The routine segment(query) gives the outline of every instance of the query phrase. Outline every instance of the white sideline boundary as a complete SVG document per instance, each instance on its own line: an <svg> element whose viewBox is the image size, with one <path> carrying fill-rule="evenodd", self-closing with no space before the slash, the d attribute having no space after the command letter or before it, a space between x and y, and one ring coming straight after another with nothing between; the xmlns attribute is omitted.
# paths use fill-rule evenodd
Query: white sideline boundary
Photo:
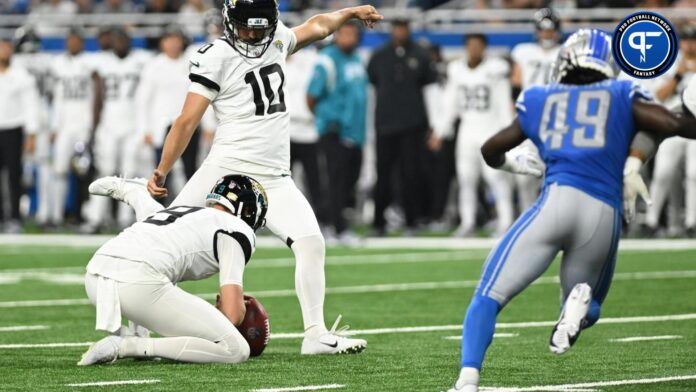
<svg viewBox="0 0 696 392"><path fill-rule="evenodd" d="M360 248L389 249L399 248L404 249L439 249L443 250L462 249L490 249L498 240L494 238L479 238L465 239L448 237L444 238L421 237L417 238L409 237L392 237L388 238L365 238ZM1 234L0 239L0 246L19 246L34 245L68 247L96 247L101 246L114 235L85 235L63 234ZM622 239L619 246L619 250L685 250L696 249L696 240L690 239ZM272 236L259 236L257 243L258 248L286 248L285 243Z"/></svg>
<svg viewBox="0 0 696 392"><path fill-rule="evenodd" d="M678 376L652 378L636 379L609 381L603 381L573 384L549 385L526 387L482 387L480 391L513 392L536 392L559 391L567 392L571 391L586 390L589 388L613 386L647 384L652 384L676 381L696 380L696 375L684 375Z"/></svg>
<svg viewBox="0 0 696 392"><path fill-rule="evenodd" d="M146 380L132 380L110 381L89 382L83 383L75 383L65 384L65 386L72 387L99 387L106 386L125 385L129 385L152 384L161 382L159 379L148 379Z"/></svg>
<svg viewBox="0 0 696 392"><path fill-rule="evenodd" d="M680 339L684 337L680 335L661 335L659 336L641 336L629 337L621 338L609 339L609 341L622 343L623 342L637 342L648 341L665 340L669 340Z"/></svg>
<svg viewBox="0 0 696 392"><path fill-rule="evenodd" d="M250 392L282 392L305 391L311 391L331 389L338 389L343 388L347 385L341 384L326 384L322 385L314 385L293 387L273 388L252 389Z"/></svg>
<svg viewBox="0 0 696 392"><path fill-rule="evenodd" d="M460 281L441 281L383 284L330 287L326 288L326 295L341 294L355 294L412 291L413 290L430 290L472 288L477 286L479 280L464 280ZM627 281L661 279L679 279L696 278L696 270L686 270L682 271L661 271L616 273L612 281ZM90 302L85 298L76 298L74 299L37 300L8 301L0 302L0 308L11 308L53 306L65 306L86 305ZM296 296L296 289L281 289L277 290L265 290L251 291L248 293L259 298L283 298ZM532 285L547 284L558 284L561 280L556 276L545 276L536 280ZM197 293L198 296L204 299L212 299L216 298L217 293Z"/></svg>
<svg viewBox="0 0 696 392"><path fill-rule="evenodd" d="M384 334L407 333L437 332L444 331L461 331L462 324L454 324L456 325L423 326L351 330L345 331L345 335L375 335ZM696 313L685 314L649 316L606 318L598 320L598 324L625 324L649 322L674 321L696 320ZM92 345L94 342L58 342L54 343L24 344L1 344L0 349L46 348L79 347ZM524 322L500 323L496 324L496 329L522 329L553 326L557 323L557 319L552 321ZM298 333L271 333L271 340L290 339L296 339L303 338L304 334L300 332Z"/></svg>
<svg viewBox="0 0 696 392"><path fill-rule="evenodd" d="M10 326L0 327L0 332L9 332L24 331L41 330L45 330L50 328L49 326L43 325L25 325L23 326Z"/></svg>

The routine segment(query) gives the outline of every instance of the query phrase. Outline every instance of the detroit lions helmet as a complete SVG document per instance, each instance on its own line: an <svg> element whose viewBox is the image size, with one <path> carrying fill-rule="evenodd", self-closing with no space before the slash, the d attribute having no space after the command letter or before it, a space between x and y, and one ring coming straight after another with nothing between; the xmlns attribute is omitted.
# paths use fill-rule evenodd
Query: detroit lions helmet
<svg viewBox="0 0 696 392"><path fill-rule="evenodd" d="M276 0L224 0L223 7L223 18L225 34L235 50L245 57L250 58L260 58L266 51L272 42L278 24L278 4Z"/></svg>
<svg viewBox="0 0 696 392"><path fill-rule="evenodd" d="M555 82L567 84L588 84L617 77L619 71L612 55L612 40L610 35L603 31L596 29L580 29L569 37L564 43L561 48L553 68L551 80Z"/></svg>

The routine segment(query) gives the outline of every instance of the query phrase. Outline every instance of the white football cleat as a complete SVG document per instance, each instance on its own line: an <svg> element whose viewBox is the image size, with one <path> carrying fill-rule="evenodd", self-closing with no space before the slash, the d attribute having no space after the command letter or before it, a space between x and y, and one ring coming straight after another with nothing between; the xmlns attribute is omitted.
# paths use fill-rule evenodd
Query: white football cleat
<svg viewBox="0 0 696 392"><path fill-rule="evenodd" d="M478 369L465 367L461 369L459 377L454 387L448 390L448 392L478 392L479 373Z"/></svg>
<svg viewBox="0 0 696 392"><path fill-rule="evenodd" d="M549 348L552 353L559 355L563 354L568 351L578 338L581 330L582 323L588 312L592 295L591 287L586 283L580 283L575 285L565 302L559 321L553 329L550 339Z"/></svg>
<svg viewBox="0 0 696 392"><path fill-rule="evenodd" d="M366 340L362 339L355 339L342 336L348 328L348 326L344 326L337 331L336 328L342 317L340 314L331 329L331 330L321 335L316 339L305 337L302 344L301 351L301 355L319 355L342 354L354 354L362 352L366 348L367 344Z"/></svg>
<svg viewBox="0 0 696 392"><path fill-rule="evenodd" d="M79 366L85 366L104 363L114 363L118 358L119 350L119 346L123 338L118 336L108 336L91 345L89 349L82 355L81 360L76 364Z"/></svg>
<svg viewBox="0 0 696 392"><path fill-rule="evenodd" d="M97 179L90 184L88 188L90 194L109 197L119 201L125 201L125 195L132 190L139 187L146 190L147 180L143 178L137 178L129 179L121 177L111 176L110 176Z"/></svg>

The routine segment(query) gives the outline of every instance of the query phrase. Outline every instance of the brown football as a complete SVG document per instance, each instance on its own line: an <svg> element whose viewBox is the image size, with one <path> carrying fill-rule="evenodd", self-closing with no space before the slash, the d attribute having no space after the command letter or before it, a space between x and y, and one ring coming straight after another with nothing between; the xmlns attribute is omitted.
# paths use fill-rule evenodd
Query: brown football
<svg viewBox="0 0 696 392"><path fill-rule="evenodd" d="M246 294L244 297L246 308L246 312L245 317L238 329L250 346L250 356L255 357L261 355L268 343L270 338L270 326L268 314L261 303L255 298Z"/></svg>

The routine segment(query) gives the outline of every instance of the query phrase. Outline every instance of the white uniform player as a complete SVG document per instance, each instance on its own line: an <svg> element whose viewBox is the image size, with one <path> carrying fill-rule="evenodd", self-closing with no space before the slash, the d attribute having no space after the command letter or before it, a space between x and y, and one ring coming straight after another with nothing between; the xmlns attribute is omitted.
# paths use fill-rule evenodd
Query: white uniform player
<svg viewBox="0 0 696 392"><path fill-rule="evenodd" d="M56 201L51 212L53 224L61 224L63 220L64 208L67 191L67 183L71 160L75 151L75 146L79 143L87 144L93 127L94 89L94 71L91 61L81 50L82 40L78 35L70 35L67 40L78 40L71 45L79 45L75 52L62 54L54 60L51 69L51 75L54 82L53 91L53 106L51 122L51 129L55 136L53 142L53 177L54 196Z"/></svg>
<svg viewBox="0 0 696 392"><path fill-rule="evenodd" d="M148 52L126 48L124 53L117 54L119 49L115 48L113 52L102 54L99 59L99 64L96 70L101 79L103 88L103 104L94 141L95 166L100 176L119 174L128 177L135 177L143 160L143 144L137 129L137 118L136 95L142 70L151 57ZM108 200L101 198L91 198L91 209L88 219L91 227L95 228L103 223L108 212ZM118 225L125 227L133 220L129 209L119 206ZM115 32L115 36L125 33ZM122 36L114 41L119 39L128 40Z"/></svg>
<svg viewBox="0 0 696 392"><path fill-rule="evenodd" d="M442 138L451 132L453 121L459 116L460 122L456 148L456 165L459 188L459 204L461 224L456 234L464 236L472 234L476 224L477 184L482 175L492 192L495 200L498 218L496 234L503 233L513 221L512 188L512 179L510 174L488 167L481 157L480 148L485 141L513 119L512 104L509 78L510 68L508 63L500 58L484 57L480 63L472 68L467 60L456 60L449 64L447 74L442 127L435 131Z"/></svg>
<svg viewBox="0 0 696 392"><path fill-rule="evenodd" d="M94 345L83 355L80 365L109 362L126 357L160 357L187 362L208 363L215 362L236 363L245 361L250 355L249 344L235 326L244 318L242 291L244 269L255 249L255 230L262 226L267 205L264 190L252 179L241 176L226 176L218 181L206 198L199 194L209 208L181 206L165 209L148 195L144 182L113 177L102 178L90 185L90 192L96 195L107 195L131 205L141 220L125 230L99 248L87 266L85 285L90 302L96 307L96 329L112 334ZM175 285L179 282L204 279L220 272L220 311L199 297L188 293ZM156 332L166 338L130 336L133 332L122 326L122 315L138 325Z"/></svg>
<svg viewBox="0 0 696 392"><path fill-rule="evenodd" d="M350 19L358 18L370 25L382 18L372 6L355 7L316 16L291 30L278 20L277 4L274 0L226 1L223 6L226 36L201 47L191 61L191 86L184 106L165 142L162 160L148 184L151 195L165 196L164 178L180 155L208 105L212 105L218 121L218 126L210 154L171 205L200 205L200 191L210 188L219 177L232 173L251 175L262 184L268 195L271 207L267 216L267 227L293 249L297 261L296 288L304 319L305 335L301 350L303 354L336 354L362 351L366 345L365 340L342 337L325 328L323 306L325 287L324 267L325 245L316 218L311 207L290 176L290 154L289 117L285 101L285 59L297 49L324 38Z"/></svg>
<svg viewBox="0 0 696 392"><path fill-rule="evenodd" d="M28 71L36 81L40 96L40 104L36 112L38 125L35 137L35 147L32 158L29 162L37 168L37 175L35 181L38 203L36 213L36 220L41 224L49 223L51 211L56 201L51 189L52 179L52 170L50 156L50 135L48 131L51 94L50 66L55 56L54 54L42 51L40 40L33 30L23 28L17 31L18 38L16 44L17 52L13 58L13 62ZM25 175L30 175L32 170L24 169Z"/></svg>

